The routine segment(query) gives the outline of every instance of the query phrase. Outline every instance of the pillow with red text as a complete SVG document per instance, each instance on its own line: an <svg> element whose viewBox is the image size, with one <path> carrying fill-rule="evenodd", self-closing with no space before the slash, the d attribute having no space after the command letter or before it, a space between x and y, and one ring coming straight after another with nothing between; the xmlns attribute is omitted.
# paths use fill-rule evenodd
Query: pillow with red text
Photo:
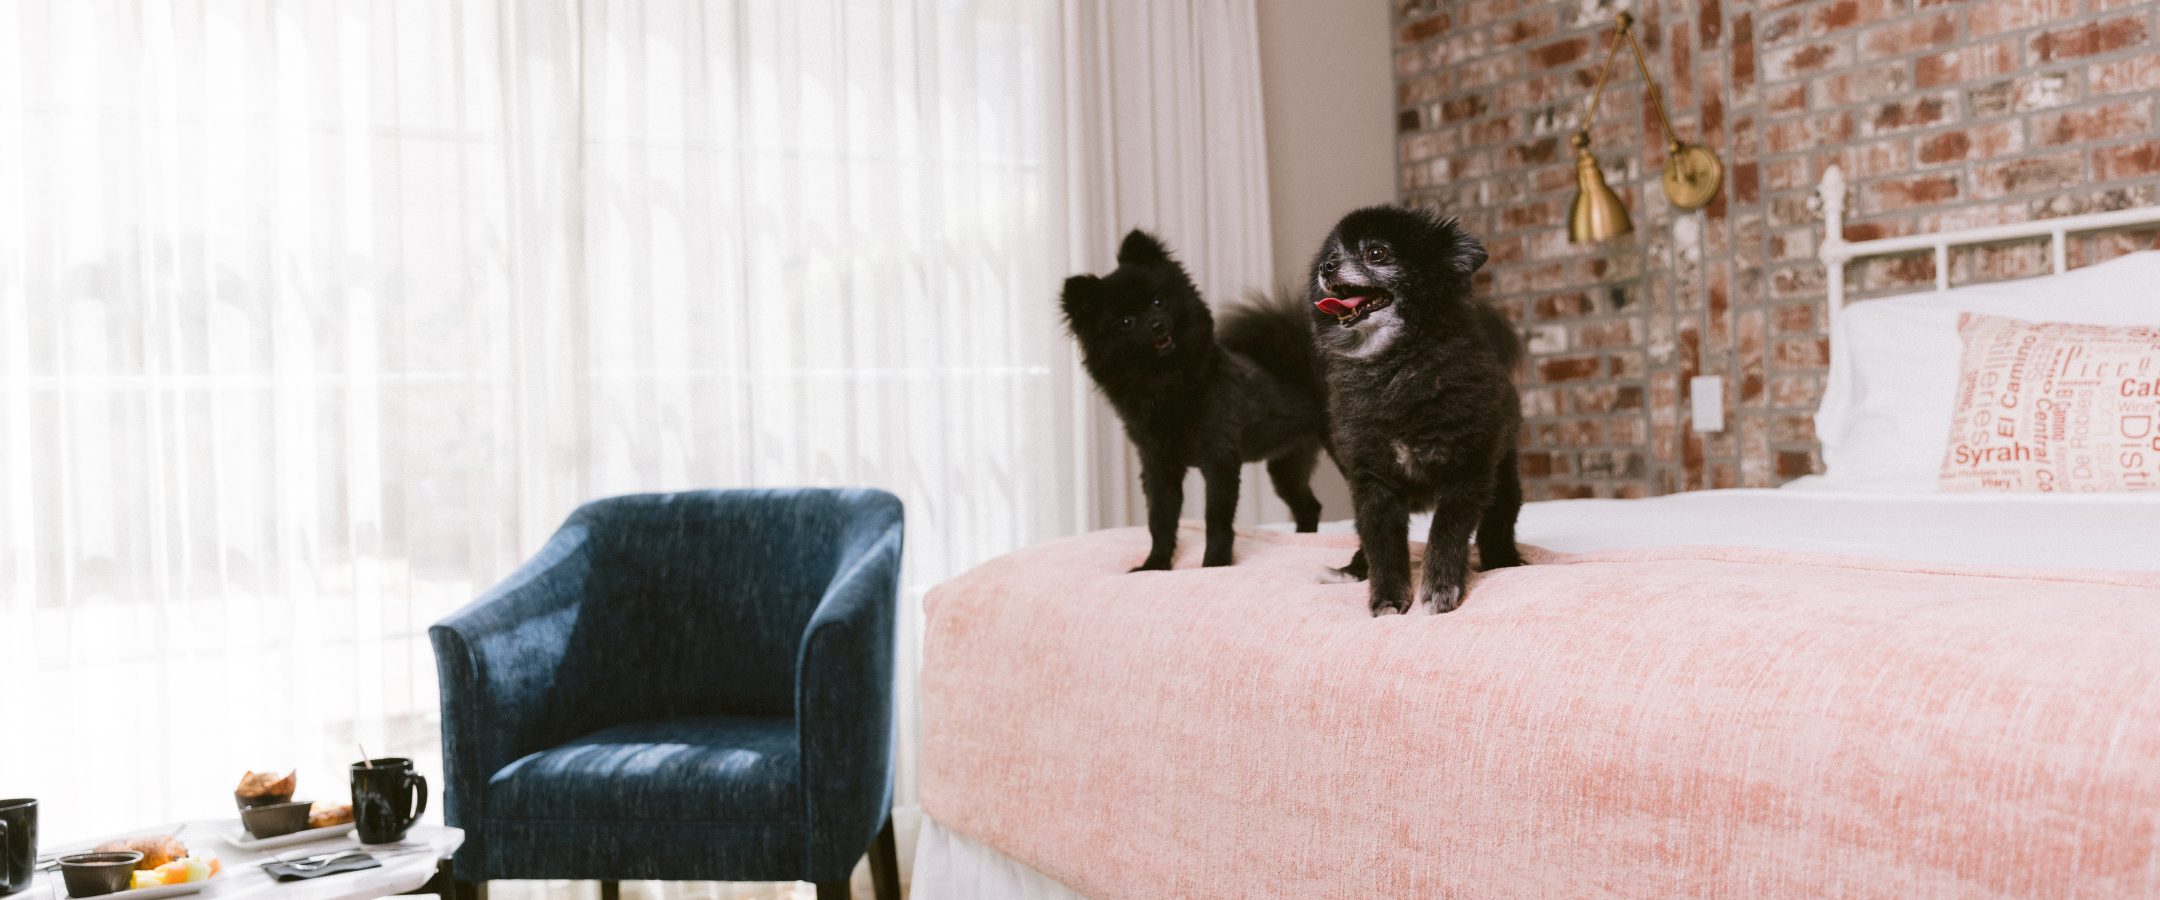
<svg viewBox="0 0 2160 900"><path fill-rule="evenodd" d="M1964 351L1949 440L1940 469L1940 485L1944 490L2079 493L2160 489L2160 327L2037 323L1965 312L1958 321Z"/></svg>

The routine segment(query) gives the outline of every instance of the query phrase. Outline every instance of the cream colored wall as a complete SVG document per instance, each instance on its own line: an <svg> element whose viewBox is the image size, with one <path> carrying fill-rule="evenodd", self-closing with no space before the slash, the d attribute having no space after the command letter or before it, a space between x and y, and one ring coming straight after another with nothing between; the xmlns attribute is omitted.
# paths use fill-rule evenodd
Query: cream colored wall
<svg viewBox="0 0 2160 900"><path fill-rule="evenodd" d="M1393 201L1395 194L1394 84L1391 72L1393 53L1389 0L1346 2L1311 0L1258 0L1258 21L1275 267L1279 282L1300 284L1317 245L1340 216L1355 207ZM1348 519L1351 515L1347 487L1332 466L1324 464L1314 483L1327 519Z"/></svg>

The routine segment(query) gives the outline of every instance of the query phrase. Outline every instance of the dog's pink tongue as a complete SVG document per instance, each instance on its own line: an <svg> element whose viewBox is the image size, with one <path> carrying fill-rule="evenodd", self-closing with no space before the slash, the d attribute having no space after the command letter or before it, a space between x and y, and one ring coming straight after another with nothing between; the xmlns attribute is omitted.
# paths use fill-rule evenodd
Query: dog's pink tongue
<svg viewBox="0 0 2160 900"><path fill-rule="evenodd" d="M1338 299L1331 297L1321 299L1315 304L1318 309L1327 314L1340 317L1354 314L1367 298L1358 296Z"/></svg>

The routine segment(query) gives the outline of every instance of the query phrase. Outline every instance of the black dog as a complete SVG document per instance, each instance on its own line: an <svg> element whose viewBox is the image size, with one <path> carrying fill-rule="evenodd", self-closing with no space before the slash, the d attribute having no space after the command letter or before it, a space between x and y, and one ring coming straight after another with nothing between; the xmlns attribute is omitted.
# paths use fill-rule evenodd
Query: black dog
<svg viewBox="0 0 2160 900"><path fill-rule="evenodd" d="M1522 410L1510 374L1521 352L1515 333L1501 315L1471 297L1470 277L1488 258L1484 248L1454 222L1400 207L1378 206L1354 211L1339 222L1314 261L1310 286L1315 343L1328 391L1333 453L1350 484L1361 548L1340 576L1368 579L1372 613L1409 612L1413 599L1409 578L1408 515L1417 509L1432 508L1432 524L1415 599L1445 613L1460 605L1467 574L1467 542L1475 528L1482 565L1488 569L1522 564L1513 534L1522 499L1516 452Z"/></svg>
<svg viewBox="0 0 2160 900"><path fill-rule="evenodd" d="M1113 406L1139 453L1152 545L1149 555L1134 571L1170 569L1187 469L1198 466L1206 480L1206 567L1231 564L1241 461L1265 460L1274 489L1291 508L1299 532L1315 531L1321 509L1308 484L1327 429L1322 388L1313 362L1308 314L1294 296L1229 312L1219 329L1185 270L1156 237L1136 229L1127 235L1118 251L1118 267L1107 276L1077 275L1065 281L1061 302L1069 329L1079 343L1086 369Z"/></svg>

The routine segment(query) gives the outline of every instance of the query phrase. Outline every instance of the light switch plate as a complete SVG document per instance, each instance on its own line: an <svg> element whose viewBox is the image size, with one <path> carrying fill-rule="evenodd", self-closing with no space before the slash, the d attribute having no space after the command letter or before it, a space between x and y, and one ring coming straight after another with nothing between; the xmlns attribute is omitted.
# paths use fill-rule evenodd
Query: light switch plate
<svg viewBox="0 0 2160 900"><path fill-rule="evenodd" d="M1692 411L1692 427L1695 432L1722 432L1725 428L1723 381L1722 376L1697 376L1690 380L1690 399Z"/></svg>

